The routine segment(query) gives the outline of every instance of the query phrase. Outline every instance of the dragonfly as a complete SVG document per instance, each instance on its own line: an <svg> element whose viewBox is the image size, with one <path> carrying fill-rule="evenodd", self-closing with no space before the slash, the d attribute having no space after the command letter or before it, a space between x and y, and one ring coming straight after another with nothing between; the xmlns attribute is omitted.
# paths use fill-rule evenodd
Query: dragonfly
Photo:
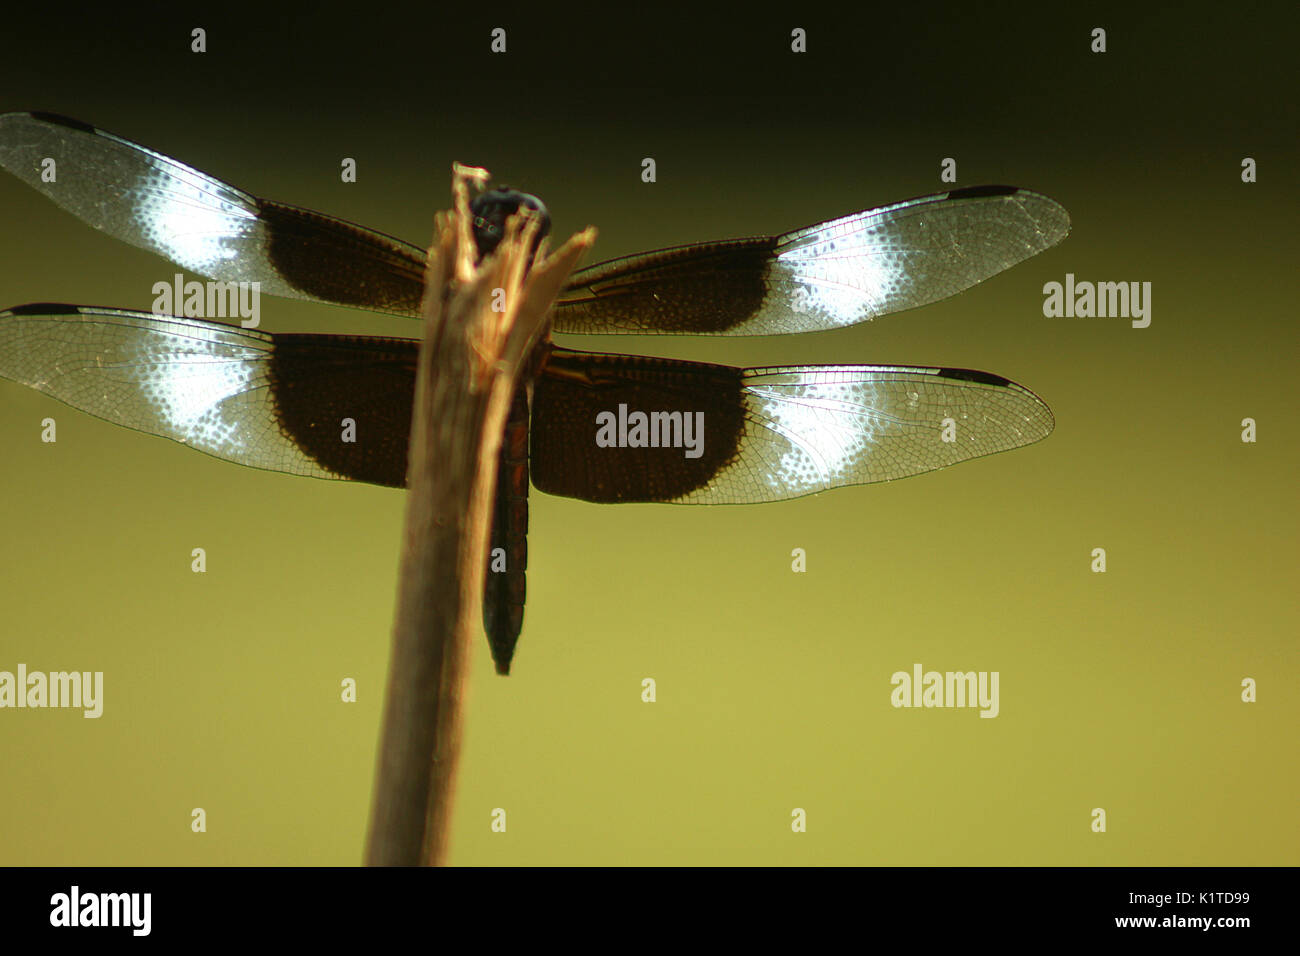
<svg viewBox="0 0 1300 956"><path fill-rule="evenodd" d="M524 619L529 484L545 493L600 503L746 504L791 499L840 487L901 479L1038 442L1055 427L1050 407L1030 390L1000 375L963 368L851 365L803 365L745 368L630 354L577 351L557 344L545 336L512 403L500 458L482 616L496 670L508 674ZM35 302L0 311L0 375L101 419L178 442L226 461L276 472L402 488L405 483L419 339L335 334L270 333L202 318L86 305ZM947 299L1062 241L1071 228L1067 210L1045 195L1019 187L975 185L864 210L777 235L688 244L604 261L573 273L554 304L550 328L560 334L777 335L841 328ZM419 246L319 212L255 196L184 163L86 123L46 112L0 114L0 166L96 229L218 283L257 283L266 294L418 318L423 294L425 252ZM502 188L477 196L475 237L484 252L500 229L500 211L527 205L546 215L537 197Z"/></svg>

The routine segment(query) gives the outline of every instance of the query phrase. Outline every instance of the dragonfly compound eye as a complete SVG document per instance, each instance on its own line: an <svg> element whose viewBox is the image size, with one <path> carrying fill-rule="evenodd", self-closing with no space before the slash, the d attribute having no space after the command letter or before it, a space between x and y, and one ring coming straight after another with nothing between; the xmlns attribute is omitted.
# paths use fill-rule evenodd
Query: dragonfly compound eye
<svg viewBox="0 0 1300 956"><path fill-rule="evenodd" d="M474 236L480 260L492 253L504 237L506 221L522 207L535 210L541 220L532 251L536 253L537 243L549 232L550 218L545 206L538 197L507 187L500 187L479 195L471 203Z"/></svg>

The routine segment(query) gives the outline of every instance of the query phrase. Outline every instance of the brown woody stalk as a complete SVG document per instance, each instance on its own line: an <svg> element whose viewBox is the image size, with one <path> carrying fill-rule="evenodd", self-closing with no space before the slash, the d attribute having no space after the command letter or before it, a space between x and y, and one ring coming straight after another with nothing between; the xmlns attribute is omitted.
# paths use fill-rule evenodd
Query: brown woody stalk
<svg viewBox="0 0 1300 956"><path fill-rule="evenodd" d="M426 265L423 342L419 355L408 469L408 496L396 615L366 859L368 865L441 865L446 859L454 778L458 754L465 673L471 642L481 634L481 605L499 448L512 396L530 350L543 338L552 302L578 260L594 240L594 229L579 233L548 258L544 243L531 270L527 261L537 224L531 217L515 216L496 252L476 266L468 202L469 182L486 180L485 171L456 166L453 211L438 215ZM492 312L495 290L504 290L505 312Z"/></svg>

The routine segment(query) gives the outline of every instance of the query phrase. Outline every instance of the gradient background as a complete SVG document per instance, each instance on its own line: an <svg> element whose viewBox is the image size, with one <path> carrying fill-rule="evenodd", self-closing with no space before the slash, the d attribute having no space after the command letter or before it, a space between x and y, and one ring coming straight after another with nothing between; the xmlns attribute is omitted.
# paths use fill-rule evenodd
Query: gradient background
<svg viewBox="0 0 1300 956"><path fill-rule="evenodd" d="M511 678L495 678L484 641L475 647L452 859L453 864L1297 864L1297 447L1294 296L1297 128L1289 7L1155 13L1103 7L860 13L861 20L800 4L786 18L654 6L627 20L459 11L425 17L303 7L296 14L157 11L9 21L1 109L56 110L109 129L269 198L305 205L423 243L447 197L452 159L478 164L549 202L559 235L597 224L596 260L682 242L775 232L943 188L941 159L956 157L960 184L1009 183L1041 190L1069 208L1075 228L1064 244L950 301L847 330L781 339L573 338L561 344L743 364L866 363L964 366L996 372L1029 386L1053 406L1058 428L1044 444L913 479L758 507L602 506L533 494L527 620ZM0 382L0 669L104 670L106 712L0 710L0 864L356 864L362 857L385 677L403 496L397 491L254 472L94 420L26 389ZM49 300L149 309L152 284L175 268L83 226L10 176L0 178L0 305ZM933 670L1000 670L1002 714L891 708L889 676L917 662ZM1077 278L1153 282L1153 323L1043 317L1042 283ZM264 298L263 328L417 335L410 321ZM509 54L487 54L491 27L509 29ZM208 54L187 53L191 26L209 30ZM788 53L791 26L809 30L809 54ZM1107 27L1110 53L1089 54L1089 30ZM340 157L358 159L359 183L339 183ZM58 444L39 443L39 420L58 418ZM1240 183L1241 157L1258 159L1259 183ZM659 183L640 183L641 157L657 158ZM342 678L358 679L359 703L339 703ZM791 548L808 549L808 574L790 573ZM1108 549L1109 573L1089 572L1092 548ZM208 574L188 570L194 546L208 549ZM640 680L658 680L658 704L640 703ZM790 833L791 808L808 810L809 832ZM1238 440L1245 416L1259 421L1258 444ZM1239 702L1245 676L1259 681L1259 703ZM508 810L508 833L489 832L492 808ZM1108 833L1090 832L1091 808L1107 809ZM190 833L194 806L207 809L208 832Z"/></svg>

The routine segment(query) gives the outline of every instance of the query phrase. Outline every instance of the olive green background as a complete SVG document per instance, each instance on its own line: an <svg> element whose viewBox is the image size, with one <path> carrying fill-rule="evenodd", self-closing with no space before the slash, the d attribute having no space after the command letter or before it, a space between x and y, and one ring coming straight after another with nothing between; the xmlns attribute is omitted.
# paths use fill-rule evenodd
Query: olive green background
<svg viewBox="0 0 1300 956"><path fill-rule="evenodd" d="M1050 403L1058 428L1043 444L913 479L756 507L602 506L533 494L527 620L511 678L494 676L485 642L475 646L451 860L454 864L1294 864L1300 861L1295 814L1297 701L1296 140L1293 58L1277 6L1233 12L936 8L849 20L831 8L711 16L656 6L546 24L534 13L389 14L304 7L292 14L145 12L10 22L0 109L51 109L105 127L250 190L423 242L447 194L452 159L474 163L549 202L558 234L597 225L596 260L689 241L775 232L947 187L937 179L942 158L957 159L959 184L1009 183L1041 190L1070 209L1074 231L1062 245L950 301L839 332L765 339L567 338L564 345L744 364L863 363L964 366L1008 375ZM0 710L0 864L356 864L362 857L385 678L403 495L397 491L251 471L97 421L18 386L0 382L0 669L103 670L106 712ZM152 285L175 268L85 227L9 176L0 178L0 305L57 300L149 309ZM1002 714L891 708L889 675L919 662L928 670L999 670ZM1153 321L1044 318L1042 285L1070 273L1087 280L1153 282ZM416 335L413 322L265 298L264 328ZM209 30L207 55L186 52L192 26ZM809 30L809 54L788 53L791 27ZM506 56L486 52L493 26L509 30ZM1109 53L1088 53L1092 27L1107 27ZM338 182L343 156L358 159L359 183ZM58 419L58 444L38 441L43 417ZM1259 183L1240 183L1242 157L1259 161ZM207 549L208 573L190 573L193 547ZM658 161L658 183L639 181L644 156ZM358 703L340 702L340 681L358 680ZM1239 441L1244 417L1258 420L1258 443ZM191 808L207 810L207 833L190 832ZM807 549L808 573L790 572L794 547ZM1240 702L1244 677L1258 681L1258 703ZM808 811L808 833L790 832L794 807ZM1090 573L1095 547L1107 549L1108 573ZM1107 810L1108 832L1090 831L1092 808ZM496 807L507 810L507 833L489 830ZM645 677L657 681L658 702L640 701Z"/></svg>

